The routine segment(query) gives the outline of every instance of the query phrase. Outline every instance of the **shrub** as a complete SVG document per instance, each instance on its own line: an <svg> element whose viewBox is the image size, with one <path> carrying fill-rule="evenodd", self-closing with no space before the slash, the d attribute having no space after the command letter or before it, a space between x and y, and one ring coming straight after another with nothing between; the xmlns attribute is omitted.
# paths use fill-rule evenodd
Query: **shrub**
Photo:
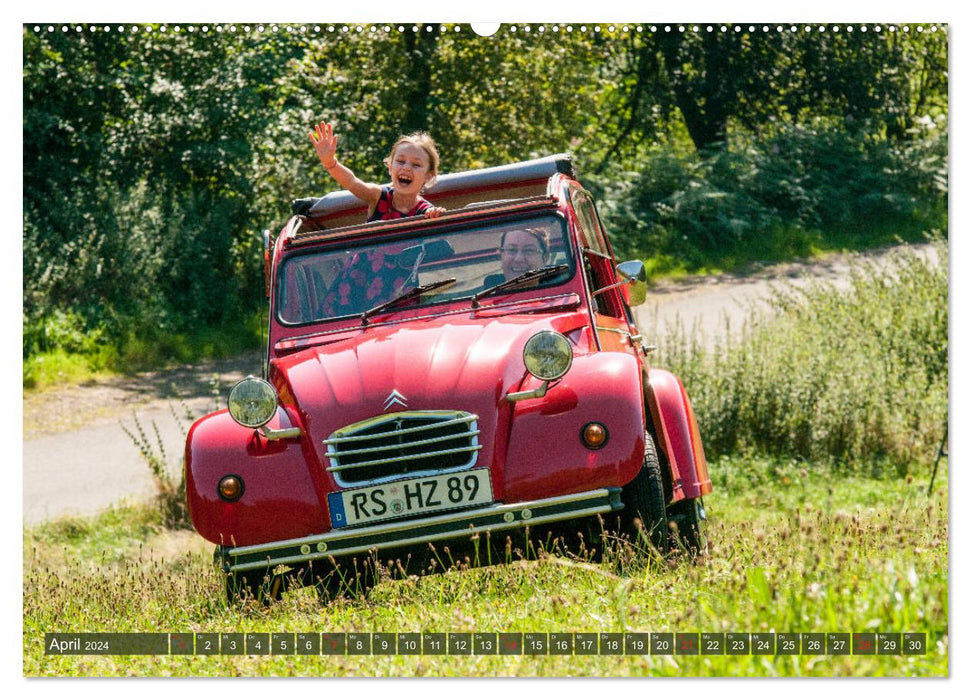
<svg viewBox="0 0 971 700"><path fill-rule="evenodd" d="M796 237L805 248L817 245L865 247L888 242L894 236L916 237L923 231L946 223L947 167L946 124L926 122L910 141L895 143L825 126L788 126L766 139L744 134L735 138L731 148L703 158L694 153L678 155L665 145L651 148L639 173L608 171L594 186L605 194L601 211L621 252L642 257L667 256L681 261L691 268L702 268L716 261L741 257L763 259L776 247L781 257L812 251L793 249L792 231L813 233Z"/></svg>
<svg viewBox="0 0 971 700"><path fill-rule="evenodd" d="M169 473L167 455L156 423L152 421L153 438L149 437L137 416L133 413L133 429L121 423L123 430L138 450L152 474L156 488L155 503L162 527L169 529L191 529L186 493L185 470L180 468L180 476L177 480ZM184 418L190 422L195 418L183 402ZM173 417L186 433L186 427L178 413L173 409Z"/></svg>

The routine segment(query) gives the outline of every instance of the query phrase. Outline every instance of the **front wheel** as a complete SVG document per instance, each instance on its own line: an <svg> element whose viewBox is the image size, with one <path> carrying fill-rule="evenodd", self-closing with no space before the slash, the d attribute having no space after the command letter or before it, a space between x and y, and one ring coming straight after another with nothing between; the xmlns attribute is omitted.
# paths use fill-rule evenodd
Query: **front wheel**
<svg viewBox="0 0 971 700"><path fill-rule="evenodd" d="M651 435L645 432L644 456L641 469L633 480L623 488L622 497L624 508L621 514L621 531L633 542L645 541L662 553L668 551L670 542L665 505L664 491L658 455Z"/></svg>

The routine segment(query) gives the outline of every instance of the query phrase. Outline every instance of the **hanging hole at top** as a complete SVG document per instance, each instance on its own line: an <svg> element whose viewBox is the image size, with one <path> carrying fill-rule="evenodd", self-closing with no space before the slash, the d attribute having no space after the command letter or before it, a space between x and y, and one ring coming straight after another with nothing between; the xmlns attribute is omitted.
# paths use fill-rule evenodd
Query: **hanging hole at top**
<svg viewBox="0 0 971 700"><path fill-rule="evenodd" d="M501 26L501 23L472 23L471 27L474 33L483 37L489 37L498 32Z"/></svg>

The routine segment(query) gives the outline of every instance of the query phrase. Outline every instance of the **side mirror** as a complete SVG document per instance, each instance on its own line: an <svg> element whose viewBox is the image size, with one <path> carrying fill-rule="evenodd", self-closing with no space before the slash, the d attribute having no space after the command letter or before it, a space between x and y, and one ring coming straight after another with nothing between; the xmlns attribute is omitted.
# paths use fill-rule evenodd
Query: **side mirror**
<svg viewBox="0 0 971 700"><path fill-rule="evenodd" d="M630 260L622 263L618 265L617 270L618 274L628 282L623 288L624 295L630 306L635 306L641 304L646 300L647 284L647 277L646 268L642 260Z"/></svg>
<svg viewBox="0 0 971 700"><path fill-rule="evenodd" d="M620 275L631 281L647 282L647 277L645 265L642 260L630 260L622 263L618 265L617 270Z"/></svg>

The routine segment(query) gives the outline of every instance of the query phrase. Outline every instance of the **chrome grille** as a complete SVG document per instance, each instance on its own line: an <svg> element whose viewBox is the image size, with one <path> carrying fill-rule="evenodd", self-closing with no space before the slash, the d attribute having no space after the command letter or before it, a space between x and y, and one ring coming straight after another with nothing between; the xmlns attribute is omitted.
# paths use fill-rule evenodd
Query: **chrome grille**
<svg viewBox="0 0 971 700"><path fill-rule="evenodd" d="M446 411L411 411L382 415L342 428L323 441L329 462L328 471L332 472L341 487L386 481L405 476L419 476L469 468L475 464L477 453L481 448L478 439L477 416L466 412Z"/></svg>

